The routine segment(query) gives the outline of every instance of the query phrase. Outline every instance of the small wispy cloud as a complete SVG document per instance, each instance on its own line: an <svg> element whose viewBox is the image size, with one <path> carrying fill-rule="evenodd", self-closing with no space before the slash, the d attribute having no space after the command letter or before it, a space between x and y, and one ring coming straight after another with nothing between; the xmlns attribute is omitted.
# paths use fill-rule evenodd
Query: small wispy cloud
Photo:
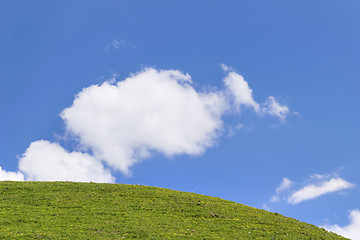
<svg viewBox="0 0 360 240"><path fill-rule="evenodd" d="M263 209L267 211L271 211L271 210L268 205L264 204L262 205L262 209Z"/></svg>
<svg viewBox="0 0 360 240"><path fill-rule="evenodd" d="M249 86L247 81L245 81L244 77L236 72L230 67L224 64L221 64L220 67L229 74L224 78L224 82L227 88L228 92L232 95L234 104L238 111L240 111L242 107L248 107L253 108L255 112L259 115L271 115L279 118L283 122L285 122L287 116L290 112L288 106L280 104L273 96L269 96L264 104L260 104L253 98L253 90Z"/></svg>
<svg viewBox="0 0 360 240"><path fill-rule="evenodd" d="M284 177L280 185L279 186L275 191L277 193L279 193L289 188L290 188L290 186L294 183L291 180L285 177Z"/></svg>
<svg viewBox="0 0 360 240"><path fill-rule="evenodd" d="M225 72L232 71L233 71L235 70L231 67L223 63L220 64L221 69Z"/></svg>
<svg viewBox="0 0 360 240"><path fill-rule="evenodd" d="M114 39L112 39L112 41L110 43L106 44L105 49L104 47L105 52L109 53L112 49L120 50L121 49L129 48L136 49L136 46L132 43L123 39L118 40Z"/></svg>
<svg viewBox="0 0 360 240"><path fill-rule="evenodd" d="M336 224L334 225L324 225L318 227L323 228L324 228L329 231L334 232L347 238L355 240L360 239L360 210L358 209L354 209L350 211L349 220L350 218L350 223L347 225L342 227Z"/></svg>
<svg viewBox="0 0 360 240"><path fill-rule="evenodd" d="M337 174L331 174L325 175L317 174L313 174L307 179L305 184L301 187L297 189L294 189L295 182L292 181L287 178L283 178L282 182L279 186L275 191L275 195L270 198L270 202L279 202L280 200L284 200L290 204L298 204L304 201L315 199L323 195L337 192L348 189L353 187L355 185L337 176Z"/></svg>
<svg viewBox="0 0 360 240"><path fill-rule="evenodd" d="M228 126L228 130L227 137L231 137L235 135L237 131L238 131L245 128L245 125L240 123L234 126L230 125Z"/></svg>
<svg viewBox="0 0 360 240"><path fill-rule="evenodd" d="M332 178L330 179L321 181L315 184L311 184L307 185L291 194L288 198L287 202L291 204L297 204L304 201L314 199L326 194L332 193L347 189L354 187L355 186L351 183L341 178Z"/></svg>
<svg viewBox="0 0 360 240"><path fill-rule="evenodd" d="M281 184L276 188L275 193L276 193L275 195L271 197L270 202L276 202L280 201L280 194L285 191L289 189L293 184L293 182L289 179L285 177L282 180Z"/></svg>
<svg viewBox="0 0 360 240"><path fill-rule="evenodd" d="M286 117L289 113L289 109L286 105L282 105L277 102L273 96L269 96L262 109L263 112L277 117L281 120L284 121L286 120Z"/></svg>
<svg viewBox="0 0 360 240"><path fill-rule="evenodd" d="M224 78L224 82L229 92L233 97L233 100L235 105L239 112L242 106L246 107L250 107L254 109L256 113L260 113L260 105L254 100L253 95L253 91L249 86L248 82L246 81L245 81L244 77L239 74L235 72L231 72Z"/></svg>

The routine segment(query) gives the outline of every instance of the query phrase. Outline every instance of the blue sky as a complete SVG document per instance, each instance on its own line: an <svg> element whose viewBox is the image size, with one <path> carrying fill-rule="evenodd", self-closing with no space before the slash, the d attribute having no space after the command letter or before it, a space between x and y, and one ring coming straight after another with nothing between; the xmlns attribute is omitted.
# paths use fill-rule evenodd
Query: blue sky
<svg viewBox="0 0 360 240"><path fill-rule="evenodd" d="M51 180L55 166L61 169L57 180L87 180L150 185L220 197L255 207L262 208L333 230L353 238L360 237L353 231L360 222L359 186L360 152L359 66L360 58L360 3L354 0L342 1L144 1L0 1L0 104L1 108L0 129L0 162L2 179ZM65 165L76 164L68 175ZM55 165L50 159L58 159Z"/></svg>

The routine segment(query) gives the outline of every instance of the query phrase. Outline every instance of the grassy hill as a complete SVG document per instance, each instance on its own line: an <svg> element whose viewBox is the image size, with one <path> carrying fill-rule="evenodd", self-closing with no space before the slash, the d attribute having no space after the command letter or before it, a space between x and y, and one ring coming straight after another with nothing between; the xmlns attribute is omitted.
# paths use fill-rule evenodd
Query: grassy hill
<svg viewBox="0 0 360 240"><path fill-rule="evenodd" d="M0 239L346 239L337 235L303 222L277 214L254 208L233 202L192 193L182 192L154 187L114 184L79 183L63 182L0 182Z"/></svg>

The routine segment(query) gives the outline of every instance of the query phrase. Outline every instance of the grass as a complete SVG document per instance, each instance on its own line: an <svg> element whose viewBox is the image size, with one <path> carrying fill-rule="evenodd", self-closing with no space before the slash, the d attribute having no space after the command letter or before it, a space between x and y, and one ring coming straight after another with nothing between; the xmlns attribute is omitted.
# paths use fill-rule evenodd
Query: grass
<svg viewBox="0 0 360 240"><path fill-rule="evenodd" d="M133 185L61 182L6 182L0 182L0 239L233 239L346 239L333 233L328 232L315 226L273 213L217 198L191 193L153 187Z"/></svg>

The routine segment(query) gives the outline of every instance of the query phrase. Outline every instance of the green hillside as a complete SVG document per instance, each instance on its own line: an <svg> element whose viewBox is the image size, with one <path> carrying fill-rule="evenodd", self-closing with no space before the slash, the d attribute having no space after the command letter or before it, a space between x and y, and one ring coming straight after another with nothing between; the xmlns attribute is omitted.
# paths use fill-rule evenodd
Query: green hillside
<svg viewBox="0 0 360 240"><path fill-rule="evenodd" d="M114 184L79 183L65 182L0 182L0 239L345 239L333 233L328 232L315 226L273 213L217 198L192 193L182 192L154 187Z"/></svg>

